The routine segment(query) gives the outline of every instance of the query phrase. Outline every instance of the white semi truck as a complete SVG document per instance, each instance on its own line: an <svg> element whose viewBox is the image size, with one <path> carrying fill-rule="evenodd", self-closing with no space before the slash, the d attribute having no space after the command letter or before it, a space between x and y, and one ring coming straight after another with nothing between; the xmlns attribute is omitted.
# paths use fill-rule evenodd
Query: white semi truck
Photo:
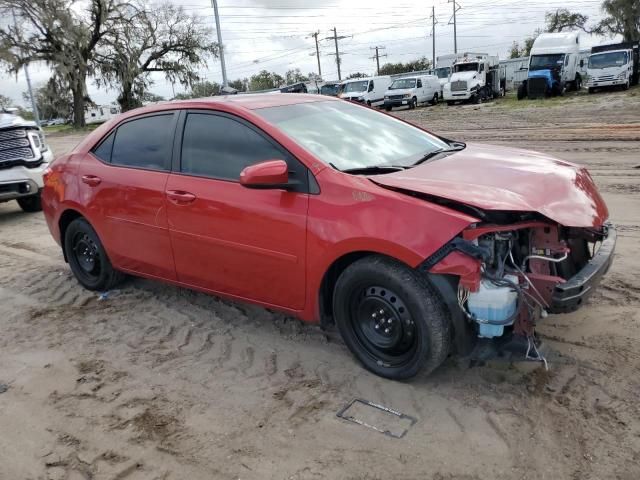
<svg viewBox="0 0 640 480"><path fill-rule="evenodd" d="M529 60L528 77L519 87L517 97L521 99L527 97L531 99L547 97L553 95L562 95L565 90L580 90L582 86L582 77L579 70L584 63L580 53L580 32L542 33L536 38L531 49Z"/></svg>
<svg viewBox="0 0 640 480"><path fill-rule="evenodd" d="M468 102L477 103L503 95L505 88L505 79L499 64L499 57L486 54L475 54L467 53L461 58L457 59L453 65L449 81L444 85L443 97L449 106L459 102Z"/></svg>

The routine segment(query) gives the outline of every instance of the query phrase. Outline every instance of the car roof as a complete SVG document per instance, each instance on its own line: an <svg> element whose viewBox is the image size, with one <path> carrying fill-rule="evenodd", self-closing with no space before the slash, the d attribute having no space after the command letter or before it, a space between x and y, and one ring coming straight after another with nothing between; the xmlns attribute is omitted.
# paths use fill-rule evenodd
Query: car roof
<svg viewBox="0 0 640 480"><path fill-rule="evenodd" d="M211 97L164 102L160 104L166 109L168 105L173 108L188 108L198 106L209 105L213 107L222 104L231 104L251 110L272 107L326 101L341 101L333 97L321 95L297 93L281 93L277 91L275 92L256 94L240 94ZM144 108L136 111L140 113Z"/></svg>

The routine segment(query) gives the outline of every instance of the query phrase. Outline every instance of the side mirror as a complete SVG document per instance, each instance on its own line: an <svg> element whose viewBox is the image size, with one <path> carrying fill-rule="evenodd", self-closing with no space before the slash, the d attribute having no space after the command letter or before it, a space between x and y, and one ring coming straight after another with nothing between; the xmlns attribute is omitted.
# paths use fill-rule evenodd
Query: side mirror
<svg viewBox="0 0 640 480"><path fill-rule="evenodd" d="M284 189L288 188L288 168L287 163L283 160L267 160L254 165L249 166L242 170L240 177L240 184L248 188L263 189Z"/></svg>

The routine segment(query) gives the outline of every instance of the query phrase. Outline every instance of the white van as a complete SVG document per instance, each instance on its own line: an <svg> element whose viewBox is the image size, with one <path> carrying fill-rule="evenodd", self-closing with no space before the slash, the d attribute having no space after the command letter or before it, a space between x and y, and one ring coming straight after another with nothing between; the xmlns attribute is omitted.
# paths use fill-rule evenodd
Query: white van
<svg viewBox="0 0 640 480"><path fill-rule="evenodd" d="M364 103L370 106L375 106L382 105L384 101L384 95L392 81L390 76L378 76L376 77L351 79L342 83L339 97L345 99Z"/></svg>
<svg viewBox="0 0 640 480"><path fill-rule="evenodd" d="M393 107L407 106L412 109L418 105L428 102L433 105L437 104L440 97L440 83L437 75L420 75L420 76L397 78L391 84L384 97L384 106L387 111L391 111Z"/></svg>

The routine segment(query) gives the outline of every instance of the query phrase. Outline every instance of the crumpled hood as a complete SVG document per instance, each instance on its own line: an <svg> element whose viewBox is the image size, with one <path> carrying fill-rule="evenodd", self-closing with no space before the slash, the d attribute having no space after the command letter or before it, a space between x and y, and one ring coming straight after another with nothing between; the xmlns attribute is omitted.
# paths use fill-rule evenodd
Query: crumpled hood
<svg viewBox="0 0 640 480"><path fill-rule="evenodd" d="M36 123L32 121L28 121L19 116L7 113L0 113L0 128L19 127L37 127Z"/></svg>
<svg viewBox="0 0 640 480"><path fill-rule="evenodd" d="M444 198L486 210L536 212L565 226L578 227L599 227L608 219L608 210L591 177L585 168L554 158L542 153L504 147L475 144L468 144L466 149L444 157L440 157L413 168L389 174L368 177L380 185Z"/></svg>

